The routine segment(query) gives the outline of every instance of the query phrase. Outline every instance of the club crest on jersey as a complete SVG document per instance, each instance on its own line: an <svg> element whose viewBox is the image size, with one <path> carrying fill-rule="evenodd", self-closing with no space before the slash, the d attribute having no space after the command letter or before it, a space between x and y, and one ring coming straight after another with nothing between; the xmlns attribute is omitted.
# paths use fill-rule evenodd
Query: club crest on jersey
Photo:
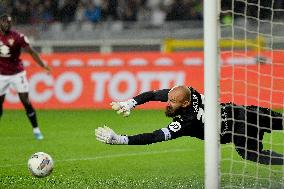
<svg viewBox="0 0 284 189"><path fill-rule="evenodd" d="M175 121L175 122L170 123L169 128L171 131L176 132L180 130L181 128L181 124L179 122Z"/></svg>
<svg viewBox="0 0 284 189"><path fill-rule="evenodd" d="M14 39L8 39L8 42L11 47L14 43Z"/></svg>

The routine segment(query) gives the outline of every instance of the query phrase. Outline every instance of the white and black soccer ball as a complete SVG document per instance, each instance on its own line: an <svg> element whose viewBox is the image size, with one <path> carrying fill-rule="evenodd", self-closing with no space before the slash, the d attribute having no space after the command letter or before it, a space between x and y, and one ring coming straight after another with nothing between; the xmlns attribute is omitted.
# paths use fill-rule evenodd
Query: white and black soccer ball
<svg viewBox="0 0 284 189"><path fill-rule="evenodd" d="M30 157L28 161L28 168L31 174L36 177L46 177L46 176L50 175L53 170L54 164L53 160L49 154L42 152L37 152Z"/></svg>

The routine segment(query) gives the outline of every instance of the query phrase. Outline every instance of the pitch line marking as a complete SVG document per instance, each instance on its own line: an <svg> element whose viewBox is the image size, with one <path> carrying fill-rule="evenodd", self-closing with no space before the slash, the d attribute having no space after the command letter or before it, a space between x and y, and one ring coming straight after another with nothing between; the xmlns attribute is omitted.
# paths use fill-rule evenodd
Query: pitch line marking
<svg viewBox="0 0 284 189"><path fill-rule="evenodd" d="M174 149L176 150L171 150L155 151L145 152L129 153L125 153L110 155L96 156L94 157L82 158L66 159L54 161L55 163L60 162L64 162L81 161L87 161L103 159L107 159L123 157L139 156L144 155L149 155L160 154L169 153L182 152L193 151L189 149ZM0 165L0 168L11 167L13 167L27 165L25 162L25 164L21 163L23 164L14 164Z"/></svg>
<svg viewBox="0 0 284 189"><path fill-rule="evenodd" d="M122 157L127 157L141 155L146 155L161 154L165 153L182 152L191 151L193 150L177 149L176 150L172 150L156 151L145 152L131 153L126 153L110 155L99 156L87 158L79 158L73 159L59 160L55 162L57 162L80 161L94 160L101 159L108 159Z"/></svg>

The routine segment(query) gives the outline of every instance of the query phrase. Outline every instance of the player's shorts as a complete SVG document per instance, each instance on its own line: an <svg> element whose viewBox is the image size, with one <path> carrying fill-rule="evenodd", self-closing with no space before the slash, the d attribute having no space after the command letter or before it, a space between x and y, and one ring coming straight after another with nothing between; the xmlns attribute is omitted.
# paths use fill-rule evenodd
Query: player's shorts
<svg viewBox="0 0 284 189"><path fill-rule="evenodd" d="M26 71L24 71L14 75L0 75L0 95L2 95L6 94L9 88L9 86L13 87L18 93L22 93L27 92L29 91L29 87L28 82L26 75Z"/></svg>

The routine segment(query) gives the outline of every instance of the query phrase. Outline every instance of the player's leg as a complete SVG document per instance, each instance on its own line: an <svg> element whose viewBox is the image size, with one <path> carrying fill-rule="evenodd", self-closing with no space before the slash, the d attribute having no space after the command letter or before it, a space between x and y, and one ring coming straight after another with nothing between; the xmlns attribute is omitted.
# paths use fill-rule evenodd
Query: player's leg
<svg viewBox="0 0 284 189"><path fill-rule="evenodd" d="M35 109L33 107L30 101L28 96L29 96L27 92L23 93L18 93L19 95L19 97L26 111L26 114L31 123L32 127L33 127L33 131L36 138L37 139L43 139L43 135L42 135L38 126L37 118Z"/></svg>
<svg viewBox="0 0 284 189"><path fill-rule="evenodd" d="M281 113L272 111L272 129L275 130L284 130L284 118L282 114Z"/></svg>
<svg viewBox="0 0 284 189"><path fill-rule="evenodd" d="M268 132L270 132L273 130L282 130L284 129L283 122L283 116L281 113L273 111L273 110L266 108L254 106L249 106L248 109L248 117L252 118L249 121L253 123L257 124L257 117L258 119L259 125L260 127Z"/></svg>
<svg viewBox="0 0 284 189"><path fill-rule="evenodd" d="M33 129L34 137L35 135L36 139L43 139L43 137L38 126L37 118L36 113L29 99L29 86L28 81L26 76L26 72L25 71L16 75L15 74L11 80L11 85L15 88L19 95L19 97L26 111L26 114L32 125Z"/></svg>
<svg viewBox="0 0 284 189"><path fill-rule="evenodd" d="M3 112L3 103L5 98L5 94L3 95L1 95L0 98L0 119L1 119Z"/></svg>
<svg viewBox="0 0 284 189"><path fill-rule="evenodd" d="M0 120L3 114L3 104L5 99L5 95L8 89L9 85L9 80L8 76L4 76L0 75Z"/></svg>
<svg viewBox="0 0 284 189"><path fill-rule="evenodd" d="M258 162L259 155L258 157L259 148L260 149L262 149L262 143L260 143L258 142L259 138L257 138L257 135L253 138L248 137L248 132L247 125L246 125L243 123L238 123L234 125L233 138L233 142L235 146L235 148L239 155L244 159L256 162Z"/></svg>
<svg viewBox="0 0 284 189"><path fill-rule="evenodd" d="M275 152L268 150L257 151L257 149L255 148L246 148L245 146L237 145L236 146L236 150L240 156L244 159L262 164L269 165L284 165L284 156Z"/></svg>
<svg viewBox="0 0 284 189"><path fill-rule="evenodd" d="M263 150L263 146L262 142L264 133L265 132L261 130L258 132L258 136L252 137L251 136L247 137L239 132L240 135L234 135L233 141L235 145L236 150L240 156L244 159L248 160L262 164L271 165L283 165L284 163L284 158L282 154L279 154L275 152L267 150Z"/></svg>
<svg viewBox="0 0 284 189"><path fill-rule="evenodd" d="M262 128L269 127L269 130L282 130L284 129L283 122L283 116L281 113L265 108L261 108L263 107L259 108L259 115L260 125ZM264 161L268 158L266 157L270 157L270 159L269 160L271 165L283 165L284 163L284 155L282 154L277 153L273 151L267 150L262 150L261 148L260 155L260 161L262 160Z"/></svg>
<svg viewBox="0 0 284 189"><path fill-rule="evenodd" d="M263 150L262 140L263 138L264 132L269 132L269 133L273 130L283 130L283 124L282 126L283 118L282 114L271 110L267 108L265 108L254 106L249 106L248 109L247 113L248 125L251 131L247 135L251 137L257 137L253 134L258 132L257 140L259 148L258 149L258 162L264 164L279 165L283 165L284 158L283 155L269 150ZM256 144L253 142L251 142L251 138L248 142L248 148L253 149L254 149Z"/></svg>
<svg viewBox="0 0 284 189"><path fill-rule="evenodd" d="M262 142L264 134L264 131L260 130L259 133L257 140L250 138L247 141L247 146L249 153L255 151L257 151L257 158L255 159L254 155L250 155L252 159L251 159L252 161L257 160L255 161L261 164L272 165L283 165L284 163L284 156L275 152L268 150L263 150L263 146Z"/></svg>
<svg viewBox="0 0 284 189"><path fill-rule="evenodd" d="M19 93L19 97L25 109L27 117L28 117L33 127L33 128L38 127L38 125L36 117L36 113L32 105L29 100L28 95L28 93Z"/></svg>
<svg viewBox="0 0 284 189"><path fill-rule="evenodd" d="M284 165L284 158L283 154L280 154L273 151L267 150L263 150L259 152L259 163L263 164L278 165Z"/></svg>
<svg viewBox="0 0 284 189"><path fill-rule="evenodd" d="M242 107L237 107L235 108L234 109L234 120L232 130L232 142L234 143L236 151L237 151L240 156L244 159L252 161L257 162L258 158L258 154L259 148L262 148L262 146L259 147L258 144L257 140L259 135L258 134L258 128L248 123L247 110L246 108ZM249 136L254 136L253 140L249 140Z"/></svg>

